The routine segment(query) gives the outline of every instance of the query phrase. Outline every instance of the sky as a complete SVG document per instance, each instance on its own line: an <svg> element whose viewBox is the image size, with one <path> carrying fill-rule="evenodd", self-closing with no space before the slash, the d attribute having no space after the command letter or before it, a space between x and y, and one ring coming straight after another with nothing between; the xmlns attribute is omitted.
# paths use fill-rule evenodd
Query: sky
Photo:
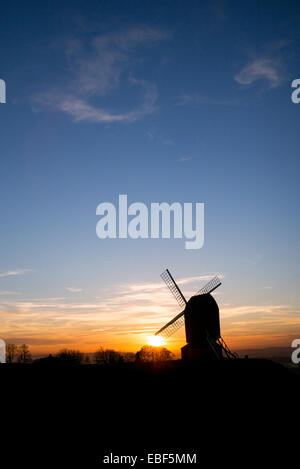
<svg viewBox="0 0 300 469"><path fill-rule="evenodd" d="M27 343L35 354L53 352L65 347L91 352L100 346L125 351L136 351L147 342L147 338L181 310L159 276L167 266L188 298L217 273L222 277L222 285L214 294L219 305L222 336L232 349L290 346L292 340L300 336L299 275L299 142L300 106L291 101L291 82L300 76L300 7L298 1L136 1L11 1L0 2L0 78L6 82L6 104L0 104L1 211L0 278L0 336L8 342ZM129 203L142 202L148 206L154 202L205 203L205 240L202 249L186 250L182 239L99 239L96 235L96 208L102 201L117 204L119 194L127 194ZM182 329L167 341L167 347L176 352L185 342Z"/></svg>

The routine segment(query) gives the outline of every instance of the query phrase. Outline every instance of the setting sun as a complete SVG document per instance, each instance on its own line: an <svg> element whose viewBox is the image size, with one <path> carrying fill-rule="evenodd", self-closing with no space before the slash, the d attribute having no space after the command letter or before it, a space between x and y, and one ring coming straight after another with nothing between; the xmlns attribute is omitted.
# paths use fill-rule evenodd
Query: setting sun
<svg viewBox="0 0 300 469"><path fill-rule="evenodd" d="M148 339L148 344L152 346L160 346L165 345L165 340L160 336L150 336L146 339Z"/></svg>

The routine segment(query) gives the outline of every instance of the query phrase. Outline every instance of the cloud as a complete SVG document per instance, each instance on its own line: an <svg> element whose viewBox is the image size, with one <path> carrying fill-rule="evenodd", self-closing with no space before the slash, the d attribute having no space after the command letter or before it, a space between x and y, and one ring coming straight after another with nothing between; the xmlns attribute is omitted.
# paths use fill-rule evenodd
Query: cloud
<svg viewBox="0 0 300 469"><path fill-rule="evenodd" d="M82 292L83 290L84 289L77 287L72 286L68 287L65 287L66 290L73 293Z"/></svg>
<svg viewBox="0 0 300 469"><path fill-rule="evenodd" d="M248 264L256 265L261 262L261 261L263 257L260 253L257 253L253 254L252 258L245 259L245 262L250 263Z"/></svg>
<svg viewBox="0 0 300 469"><path fill-rule="evenodd" d="M65 297L31 298L16 300L1 299L0 306L2 333L4 337L40 337L41 343L55 337L60 342L72 335L74 342L84 335L91 341L96 342L98 337L103 341L115 341L114 337L122 335L127 342L140 340L144 344L145 336L155 331L179 312L179 305L161 280L157 282L143 282L118 285L109 297L102 296L98 298L80 301ZM201 286L199 282L211 279L211 275L178 278L178 285L185 285L184 292L188 298ZM186 286L192 290L188 292Z"/></svg>
<svg viewBox="0 0 300 469"><path fill-rule="evenodd" d="M6 277L22 275L26 273L31 271L31 269L17 269L15 270L8 271L6 272L0 273L0 278L2 278Z"/></svg>
<svg viewBox="0 0 300 469"><path fill-rule="evenodd" d="M161 41L168 39L170 36L168 32L147 27L141 27L128 30L122 32L112 33L96 37L92 40L89 46L89 50L81 51L78 55L78 47L73 55L78 72L78 76L75 85L80 93L86 93L100 95L105 95L113 89L119 86L120 78L125 68L132 63L132 59L140 46L145 45L150 46Z"/></svg>
<svg viewBox="0 0 300 469"><path fill-rule="evenodd" d="M225 318L233 317L240 318L243 316L248 316L253 315L253 320L260 318L264 315L272 315L279 314L281 317L283 313L291 313L295 311L290 305L258 304L256 305L249 305L231 306L222 308L222 313ZM282 317L283 320L286 320L286 317Z"/></svg>
<svg viewBox="0 0 300 469"><path fill-rule="evenodd" d="M154 139L154 136L153 132L147 131L147 135L151 141L152 140Z"/></svg>
<svg viewBox="0 0 300 469"><path fill-rule="evenodd" d="M185 93L183 93L177 100L175 104L177 106L183 106L189 103L194 101L198 101L198 96L196 95L192 95Z"/></svg>
<svg viewBox="0 0 300 469"><path fill-rule="evenodd" d="M47 103L48 107L69 114L75 122L85 121L103 123L126 122L133 122L142 117L154 111L157 97L157 91L155 85L139 80L134 80L135 83L138 84L144 88L143 105L138 109L121 113L116 113L108 111L92 105L83 99L79 99L71 95L61 95L60 97L53 95L43 96L40 102Z"/></svg>
<svg viewBox="0 0 300 469"><path fill-rule="evenodd" d="M198 105L204 105L202 104L211 105L236 106L238 106L242 104L246 104L244 100L239 97L233 97L229 98L205 96L195 93L190 94L184 93L179 96L175 102L175 106Z"/></svg>
<svg viewBox="0 0 300 469"><path fill-rule="evenodd" d="M183 162L188 161L192 159L192 157L182 157L178 159L179 162Z"/></svg>
<svg viewBox="0 0 300 469"><path fill-rule="evenodd" d="M130 283L118 285L108 296L104 293L100 296L82 300L73 297L52 297L19 299L0 299L1 332L2 337L13 342L21 341L33 346L35 350L56 352L58 346L68 345L88 351L93 350L99 345L127 350L136 350L146 342L146 338L175 316L180 310L176 301L162 281ZM289 335L298 333L300 324L299 308L286 304L266 303L246 304L230 304L219 301L222 334L225 338L230 337L229 344L244 345L250 344L286 342ZM194 276L179 278L177 282L187 299L192 295L205 283L214 276L208 275ZM168 340L168 347L175 349L184 344L184 328Z"/></svg>
<svg viewBox="0 0 300 469"><path fill-rule="evenodd" d="M1 296L12 295L17 295L20 293L16 291L6 290L2 290L1 292L0 290L0 294Z"/></svg>
<svg viewBox="0 0 300 469"><path fill-rule="evenodd" d="M155 282L153 283L140 283L125 285L123 288L128 291L139 292L146 294L147 292L151 292L159 290L165 290L166 287L164 282ZM177 285L184 285L193 284L196 282L206 282L212 279L215 275L207 274L208 275L192 276L177 279L176 281ZM220 278L224 278L224 275L220 274L217 276Z"/></svg>
<svg viewBox="0 0 300 469"><path fill-rule="evenodd" d="M34 96L33 110L39 111L44 108L65 113L72 117L75 122L85 121L103 123L126 122L133 122L154 111L158 95L156 85L145 80L135 78L132 73L132 69L136 63L139 55L139 49L143 46L151 46L170 37L169 32L147 27L140 27L116 33L111 33L93 38L88 44L84 44L78 40L69 41L65 49L69 64L69 68L72 76L68 85L60 89L50 89ZM127 111L119 111L108 109L104 102L105 98L114 92L121 92L122 87L127 90L133 87L139 88L141 94L140 103L137 107Z"/></svg>
<svg viewBox="0 0 300 469"><path fill-rule="evenodd" d="M220 308L220 312L223 334L226 337L230 337L231 342L235 342L236 346L243 347L254 346L252 347L271 345L282 345L289 346L290 342L290 337L298 335L300 324L299 308L290 305L262 304L255 305L245 305L230 307Z"/></svg>
<svg viewBox="0 0 300 469"><path fill-rule="evenodd" d="M194 276L182 278L177 281L178 285L188 284L190 283L202 281L208 282L214 278L215 274L208 274L206 275ZM219 279L223 279L225 276L222 274L218 274Z"/></svg>
<svg viewBox="0 0 300 469"><path fill-rule="evenodd" d="M250 85L255 82L259 80L264 80L268 82L270 88L275 88L281 85L282 80L282 76L280 64L279 60L268 58L256 58L249 63L240 70L234 77L235 81L242 85Z"/></svg>
<svg viewBox="0 0 300 469"><path fill-rule="evenodd" d="M172 139L168 138L164 139L163 139L162 143L165 145L173 145L174 143L174 141Z"/></svg>

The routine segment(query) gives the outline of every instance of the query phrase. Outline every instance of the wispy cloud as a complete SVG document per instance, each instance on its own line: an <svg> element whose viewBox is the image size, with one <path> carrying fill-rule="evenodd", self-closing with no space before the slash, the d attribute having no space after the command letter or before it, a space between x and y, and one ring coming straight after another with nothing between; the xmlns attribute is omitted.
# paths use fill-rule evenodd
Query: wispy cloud
<svg viewBox="0 0 300 469"><path fill-rule="evenodd" d="M78 287L71 286L69 287L65 287L66 290L70 292L75 293L82 292L83 290L82 288Z"/></svg>
<svg viewBox="0 0 300 469"><path fill-rule="evenodd" d="M234 75L234 80L241 85L248 86L256 82L261 81L265 83L268 88L276 88L280 86L284 79L285 75L283 64L280 54L280 48L286 45L286 42L283 42L279 45L267 48L270 55L262 57L257 57L249 61L239 72ZM175 106L199 105L234 106L247 105L249 104L245 98L241 96L206 96L201 93L183 93L175 100Z"/></svg>
<svg viewBox="0 0 300 469"><path fill-rule="evenodd" d="M0 294L1 296L12 295L17 295L20 293L16 291L6 290L2 290L1 292L0 290Z"/></svg>
<svg viewBox="0 0 300 469"><path fill-rule="evenodd" d="M175 102L175 106L198 105L204 105L202 104L210 105L233 106L237 106L245 103L245 101L239 97L235 97L237 96L227 98L225 97L204 96L198 93L192 93L188 94L184 93L177 98Z"/></svg>
<svg viewBox="0 0 300 469"><path fill-rule="evenodd" d="M120 78L126 67L132 65L134 57L139 47L152 45L161 41L168 39L170 36L169 32L148 27L139 27L119 32L111 33L95 37L86 48L76 45L76 48L68 51L70 59L75 63L78 71L78 75L74 84L77 88L78 92L105 96L110 91L119 86Z"/></svg>
<svg viewBox="0 0 300 469"><path fill-rule="evenodd" d="M185 93L182 93L177 99L175 103L176 106L183 106L193 101L195 101L194 102L198 100L198 95L193 95Z"/></svg>
<svg viewBox="0 0 300 469"><path fill-rule="evenodd" d="M3 337L12 337L19 340L23 337L32 337L34 341L28 340L28 344L34 344L39 336L41 344L47 343L50 338L62 344L65 336L67 345L70 335L75 344L77 340L84 346L101 342L110 344L122 337L125 344L144 344L148 335L154 332L178 312L179 306L162 281L123 284L116 287L108 298L104 295L98 298L85 298L81 301L63 297L33 298L14 300L4 299L0 301L0 307L2 330ZM188 298L200 288L204 282L211 279L211 275L178 278L178 284L185 287L184 292Z"/></svg>
<svg viewBox="0 0 300 469"><path fill-rule="evenodd" d="M262 254L258 253L255 253L251 258L245 259L245 263L246 262L250 264L255 265L259 264L262 260L263 258Z"/></svg>
<svg viewBox="0 0 300 469"><path fill-rule="evenodd" d="M275 345L280 345L290 346L290 337L298 337L300 324L299 308L290 305L262 304L245 305L230 307L220 308L223 333L225 337L230 337L230 341L240 347L250 346L257 347L259 343L260 346Z"/></svg>
<svg viewBox="0 0 300 469"><path fill-rule="evenodd" d="M72 77L68 85L62 89L50 89L34 97L34 109L39 110L46 108L65 113L71 116L75 122L86 121L103 123L126 122L133 122L142 117L153 112L156 108L156 103L158 95L155 83L142 79L138 79L133 76L132 72L141 47L151 46L170 37L169 32L147 27L141 27L120 32L103 35L93 38L87 45L78 40L69 41L65 51L67 56ZM122 90L122 86L135 87L140 90L141 102L137 107L127 111L118 111L107 108L103 99L113 92Z"/></svg>
<svg viewBox="0 0 300 469"><path fill-rule="evenodd" d="M26 273L31 271L31 269L15 269L17 270L12 270L1 273L0 274L0 278L2 278L6 277L22 275Z"/></svg>
<svg viewBox="0 0 300 469"><path fill-rule="evenodd" d="M174 141L173 140L169 138L166 138L162 140L162 143L165 145L174 145Z"/></svg>
<svg viewBox="0 0 300 469"><path fill-rule="evenodd" d="M283 79L281 69L281 64L279 60L271 58L263 58L255 58L241 69L234 77L235 81L242 85L250 85L259 80L265 80L268 84L270 88L274 88L279 87Z"/></svg>
<svg viewBox="0 0 300 469"><path fill-rule="evenodd" d="M184 156L178 159L179 162L184 162L188 161L192 159L192 157L188 157Z"/></svg>
<svg viewBox="0 0 300 469"><path fill-rule="evenodd" d="M70 344L74 347L80 346L83 350L94 350L98 344L125 349L137 349L147 341L146 337L150 335L179 312L179 306L162 281L155 282L141 282L118 285L110 296L92 297L80 300L68 297L29 298L21 300L0 298L1 336L15 342L26 342L36 349L54 351L59 347ZM222 328L222 334L230 339L229 344L263 344L269 342L287 342L287 336L298 333L300 325L299 308L286 304L267 303L245 304L234 304L222 303L222 294L219 303ZM183 277L177 281L187 299L213 277L208 275ZM184 329L168 340L168 347L178 349L184 342Z"/></svg>

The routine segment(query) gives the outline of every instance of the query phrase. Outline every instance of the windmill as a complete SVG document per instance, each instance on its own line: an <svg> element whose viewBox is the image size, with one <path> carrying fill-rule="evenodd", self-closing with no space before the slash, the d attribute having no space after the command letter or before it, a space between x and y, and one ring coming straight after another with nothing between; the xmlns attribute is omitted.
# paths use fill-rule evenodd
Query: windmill
<svg viewBox="0 0 300 469"><path fill-rule="evenodd" d="M168 337L178 330L185 323L186 338L187 344L181 349L182 359L207 359L212 358L216 359L231 358L237 358L236 354L232 353L221 336L220 329L219 309L217 303L211 294L215 290L222 284L217 275L187 301L167 268L161 275L161 276L183 310L169 322L156 332L156 336Z"/></svg>

